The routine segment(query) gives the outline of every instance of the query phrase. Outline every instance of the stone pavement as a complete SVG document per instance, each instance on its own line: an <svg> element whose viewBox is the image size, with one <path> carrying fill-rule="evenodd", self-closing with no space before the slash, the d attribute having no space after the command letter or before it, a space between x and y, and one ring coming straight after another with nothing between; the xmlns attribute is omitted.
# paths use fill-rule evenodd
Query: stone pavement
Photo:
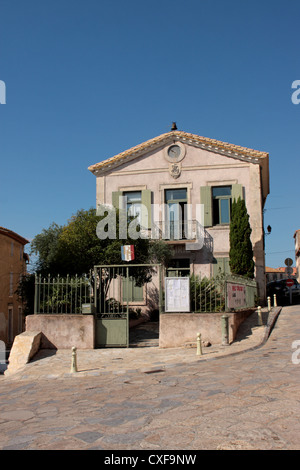
<svg viewBox="0 0 300 470"><path fill-rule="evenodd" d="M263 327L258 326L258 317L256 311L241 325L236 340L230 346L214 345L207 347L202 347L202 356L196 356L196 341L194 347L159 349L158 344L158 337L152 325L143 324L137 327L131 342L136 344L136 337L140 342L140 335L146 336L146 345L151 345L152 347L115 348L87 350L77 350L77 374L81 376L98 376L107 373L122 374L135 371L148 372L164 369L177 364L194 363L216 357L237 353L259 346L267 337L273 320L281 309L276 308L269 315L266 308L262 310ZM71 350L40 350L33 360L21 370L8 377L17 381L31 379L67 377L70 373L72 356Z"/></svg>
<svg viewBox="0 0 300 470"><path fill-rule="evenodd" d="M203 356L196 356L195 349L160 350L154 347L111 350L78 351L78 373L70 374L71 356L69 351L45 357L30 363L23 370L12 376L0 377L0 449L63 449L142 450L189 450L218 449L300 449L299 403L300 367L297 354L293 354L293 344L300 339L300 310L297 305L283 308L270 335L266 327L255 327L256 320L253 316L244 327L237 342L229 347L203 348ZM268 320L276 317L279 309L270 314Z"/></svg>

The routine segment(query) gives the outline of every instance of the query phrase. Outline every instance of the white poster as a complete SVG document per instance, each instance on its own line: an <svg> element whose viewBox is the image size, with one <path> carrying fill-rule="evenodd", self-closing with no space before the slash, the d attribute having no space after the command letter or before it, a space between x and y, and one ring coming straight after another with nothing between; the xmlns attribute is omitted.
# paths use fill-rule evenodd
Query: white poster
<svg viewBox="0 0 300 470"><path fill-rule="evenodd" d="M189 277L166 277L165 280L165 312L190 312L190 281Z"/></svg>
<svg viewBox="0 0 300 470"><path fill-rule="evenodd" d="M246 306L246 287L242 285L230 283L227 283L227 307L230 308L241 308Z"/></svg>

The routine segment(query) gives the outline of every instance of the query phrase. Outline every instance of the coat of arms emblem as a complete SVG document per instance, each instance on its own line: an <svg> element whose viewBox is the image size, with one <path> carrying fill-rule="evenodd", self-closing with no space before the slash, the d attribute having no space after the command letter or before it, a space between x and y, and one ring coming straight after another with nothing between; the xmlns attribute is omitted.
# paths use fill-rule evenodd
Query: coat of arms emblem
<svg viewBox="0 0 300 470"><path fill-rule="evenodd" d="M175 179L179 177L181 173L181 164L177 163L172 163L171 165L170 163L169 169L170 175Z"/></svg>

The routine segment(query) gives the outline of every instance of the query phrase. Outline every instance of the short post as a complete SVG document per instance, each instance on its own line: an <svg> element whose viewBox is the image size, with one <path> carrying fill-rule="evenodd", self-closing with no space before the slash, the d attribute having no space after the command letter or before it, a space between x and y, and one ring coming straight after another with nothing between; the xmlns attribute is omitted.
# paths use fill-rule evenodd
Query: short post
<svg viewBox="0 0 300 470"><path fill-rule="evenodd" d="M271 310L271 297L269 297L271 296L267 297L268 308L268 312L272 311Z"/></svg>
<svg viewBox="0 0 300 470"><path fill-rule="evenodd" d="M274 307L277 307L277 298L275 293L273 297L274 299Z"/></svg>
<svg viewBox="0 0 300 470"><path fill-rule="evenodd" d="M258 322L259 326L262 326L263 324L262 319L261 306L258 306L257 310L258 314Z"/></svg>
<svg viewBox="0 0 300 470"><path fill-rule="evenodd" d="M201 334L199 332L197 335L197 356L203 355L202 354L201 338Z"/></svg>
<svg viewBox="0 0 300 470"><path fill-rule="evenodd" d="M77 371L77 351L76 347L72 347L72 354L71 369L71 373L76 373Z"/></svg>
<svg viewBox="0 0 300 470"><path fill-rule="evenodd" d="M227 315L222 315L221 319L222 323L222 345L227 346L229 345L229 337L228 326L228 322L229 316Z"/></svg>

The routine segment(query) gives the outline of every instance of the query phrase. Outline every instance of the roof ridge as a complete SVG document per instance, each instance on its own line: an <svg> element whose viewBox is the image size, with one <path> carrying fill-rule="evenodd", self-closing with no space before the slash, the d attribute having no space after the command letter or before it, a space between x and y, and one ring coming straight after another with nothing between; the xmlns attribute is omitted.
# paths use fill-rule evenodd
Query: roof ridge
<svg viewBox="0 0 300 470"><path fill-rule="evenodd" d="M1 233L20 242L21 243L25 244L29 243L29 241L17 233L9 229L0 226L0 235Z"/></svg>
<svg viewBox="0 0 300 470"><path fill-rule="evenodd" d="M200 136L182 131L174 130L176 131L170 131L148 140L142 143L132 147L118 154L88 167L91 172L117 162L128 156L132 156L136 153L149 148L155 145L155 146L168 139L174 137L178 140L182 139L191 141L189 143L196 143L208 146L207 150L211 151L215 151L218 149L223 149L223 150L237 155L241 154L245 156L254 157L258 158L268 156L268 153L226 142L215 139Z"/></svg>

